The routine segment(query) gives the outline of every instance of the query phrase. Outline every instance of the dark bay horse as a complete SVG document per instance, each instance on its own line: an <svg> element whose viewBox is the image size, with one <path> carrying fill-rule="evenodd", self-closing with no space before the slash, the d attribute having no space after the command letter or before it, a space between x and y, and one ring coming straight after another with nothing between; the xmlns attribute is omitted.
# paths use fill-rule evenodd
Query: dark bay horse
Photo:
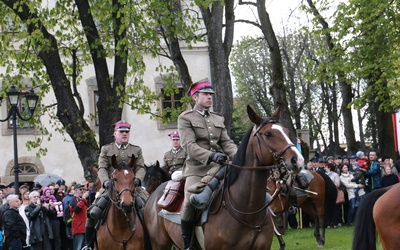
<svg viewBox="0 0 400 250"><path fill-rule="evenodd" d="M295 191L298 193L297 198L297 205L314 219L314 233L318 246L324 246L325 240L325 216L333 216L334 212L333 209L336 209L336 188L330 178L322 171L306 171L313 175L313 178L310 182L308 190L312 192ZM272 201L270 206L276 215L276 217L284 221L281 217L284 217L284 212L287 211L290 205L289 197L290 189L293 187L287 186L283 188L285 194L279 194L277 198ZM276 189L276 180L270 179L268 183L269 191L271 195ZM284 249L285 244L282 237L278 236L278 241L279 239L281 249ZM284 233L285 225L284 223L282 233ZM286 185L284 182L282 185Z"/></svg>
<svg viewBox="0 0 400 250"><path fill-rule="evenodd" d="M353 245L353 250L360 250L365 249L372 250L376 250L376 231L377 231L384 250L400 249L400 239L399 235L400 223L400 183L395 185L375 190L365 196L361 201L360 205L357 210L355 219Z"/></svg>
<svg viewBox="0 0 400 250"><path fill-rule="evenodd" d="M107 193L112 203L110 206L107 217L97 230L97 236L96 249L115 250L113 249L123 250L127 249L132 250L138 249L143 250L144 246L144 233L143 226L138 216L135 206L135 198L134 194L135 186L135 175L133 171L134 161L133 159L127 164L124 162L117 164L115 156L112 156L112 164L114 168Z"/></svg>
<svg viewBox="0 0 400 250"><path fill-rule="evenodd" d="M304 159L292 143L287 135L287 130L278 122L279 116L279 107L270 118L262 119L248 105L247 110L249 118L254 124L253 128L249 130L243 138L232 164L228 164L228 169L222 189L210 206L208 221L202 225L204 240L194 240L197 249L216 249L220 250L227 249L270 249L273 235L273 227L266 197L266 190L267 178L270 170L277 167L286 167L291 171L297 171L304 163ZM181 234L181 226L157 215L161 209L157 206L157 202L163 193L164 185L160 185L150 197L145 208L145 223L150 236L153 250L161 249L170 250L172 245L183 248L183 240Z"/></svg>
<svg viewBox="0 0 400 250"><path fill-rule="evenodd" d="M161 168L159 163L157 160L156 163L152 165L148 166L146 166L146 174L144 178L144 186L146 190L149 194L151 194L155 191L158 186L162 184L162 183L171 179L169 174L165 169Z"/></svg>

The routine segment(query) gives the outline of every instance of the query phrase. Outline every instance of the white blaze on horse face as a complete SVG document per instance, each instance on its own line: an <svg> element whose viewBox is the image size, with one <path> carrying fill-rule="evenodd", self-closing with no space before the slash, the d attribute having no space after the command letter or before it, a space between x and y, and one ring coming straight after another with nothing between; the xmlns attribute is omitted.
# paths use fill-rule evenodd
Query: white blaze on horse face
<svg viewBox="0 0 400 250"><path fill-rule="evenodd" d="M304 163L304 159L303 157L297 149L297 148L290 147L288 150L291 150L295 152L297 156L297 167L299 168L303 167ZM287 144L292 144L291 140L290 139L284 131L282 126L277 124L273 124L271 128L276 130L280 131L285 139Z"/></svg>
<svg viewBox="0 0 400 250"><path fill-rule="evenodd" d="M128 170L124 170L124 174L125 176L129 173Z"/></svg>

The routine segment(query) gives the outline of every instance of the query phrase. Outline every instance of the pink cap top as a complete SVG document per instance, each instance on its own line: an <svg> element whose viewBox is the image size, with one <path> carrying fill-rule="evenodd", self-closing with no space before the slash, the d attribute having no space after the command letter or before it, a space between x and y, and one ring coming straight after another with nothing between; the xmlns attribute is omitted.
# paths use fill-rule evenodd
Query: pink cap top
<svg viewBox="0 0 400 250"><path fill-rule="evenodd" d="M173 131L175 132L169 134L168 136L172 139L180 139L179 133L177 131Z"/></svg>
<svg viewBox="0 0 400 250"><path fill-rule="evenodd" d="M201 82L193 83L190 87L189 92L191 96L197 92L210 93L214 94L215 92L213 88L212 87L211 83L207 81L203 82Z"/></svg>
<svg viewBox="0 0 400 250"><path fill-rule="evenodd" d="M130 124L123 120L120 121L116 123L115 122L114 129L116 131L130 131L130 130L131 125Z"/></svg>

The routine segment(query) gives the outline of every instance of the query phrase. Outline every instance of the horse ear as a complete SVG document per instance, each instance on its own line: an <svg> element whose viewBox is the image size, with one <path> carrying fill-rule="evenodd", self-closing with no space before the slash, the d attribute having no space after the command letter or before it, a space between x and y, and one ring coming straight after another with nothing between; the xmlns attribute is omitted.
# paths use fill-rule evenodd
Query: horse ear
<svg viewBox="0 0 400 250"><path fill-rule="evenodd" d="M272 118L278 121L279 121L280 117L280 106L278 106L276 110L274 112L271 117Z"/></svg>
<svg viewBox="0 0 400 250"><path fill-rule="evenodd" d="M115 168L117 168L118 164L115 153L113 156L112 154L111 160L112 166Z"/></svg>
<svg viewBox="0 0 400 250"><path fill-rule="evenodd" d="M156 168L160 168L160 165L158 160L156 160L156 165L155 163Z"/></svg>
<svg viewBox="0 0 400 250"><path fill-rule="evenodd" d="M260 125L263 120L259 115L255 113L255 111L249 106L251 105L247 105L247 110L248 116L253 123L257 125Z"/></svg>
<svg viewBox="0 0 400 250"><path fill-rule="evenodd" d="M129 162L128 161L128 165L131 169L132 168L136 165L137 160L134 154L133 153Z"/></svg>

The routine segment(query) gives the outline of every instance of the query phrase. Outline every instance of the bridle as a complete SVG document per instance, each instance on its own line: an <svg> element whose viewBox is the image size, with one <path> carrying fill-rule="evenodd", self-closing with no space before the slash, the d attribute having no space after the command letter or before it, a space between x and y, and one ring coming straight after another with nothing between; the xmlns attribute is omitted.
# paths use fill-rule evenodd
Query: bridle
<svg viewBox="0 0 400 250"><path fill-rule="evenodd" d="M285 152L290 148L296 146L292 143L289 143L282 148L275 152L271 148L262 137L259 132L261 128L270 123L278 123L274 120L271 120L263 125L257 127L256 125L253 126L252 135L255 139L256 146L255 147L255 152L257 157L262 165L254 167L252 166L241 166L230 163L227 163L227 165L243 170L271 170L280 167L285 167L288 172L292 171L286 168L288 167L282 157ZM263 156L261 146L264 146L269 152L269 154L280 164L267 165L266 161Z"/></svg>
<svg viewBox="0 0 400 250"><path fill-rule="evenodd" d="M111 177L110 183L110 187L112 188L109 188L107 193L108 197L112 203L120 212L122 212L125 218L125 222L127 223L128 228L131 228L131 233L127 240L120 240L115 238L111 233L110 229L109 228L108 221L107 219L106 227L109 234L113 240L123 245L123 249L126 249L127 245L127 244L133 237L135 233L138 226L138 222L139 220L137 215L136 212L134 203L135 203L134 189L132 190L128 187L123 187L119 192L116 188L115 183L115 179ZM131 204L132 209L131 213L135 213L134 225L132 227L128 214L122 206L121 200L121 196L123 192L128 192L126 191L130 192L132 199L132 206ZM112 175L113 175L116 170L115 169Z"/></svg>

